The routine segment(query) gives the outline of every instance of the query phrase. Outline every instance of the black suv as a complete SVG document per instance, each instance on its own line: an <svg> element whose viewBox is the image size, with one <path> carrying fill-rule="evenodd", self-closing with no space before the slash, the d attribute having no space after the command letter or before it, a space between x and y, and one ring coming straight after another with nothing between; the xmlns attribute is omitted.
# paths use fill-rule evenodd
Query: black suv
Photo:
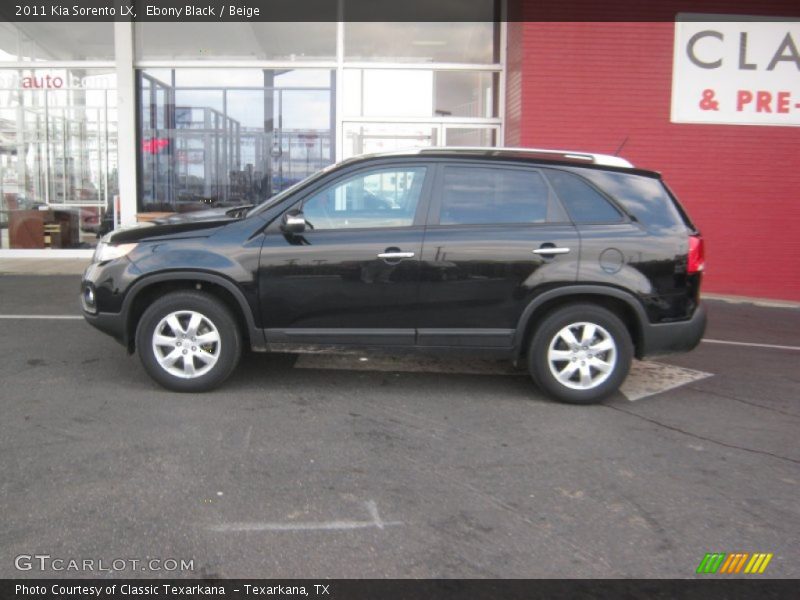
<svg viewBox="0 0 800 600"><path fill-rule="evenodd" d="M634 357L693 349L702 337L706 319L698 295L704 263L703 240L658 173L636 169L620 157L544 150L438 148L354 158L325 169L257 207L230 211L219 218L118 230L103 238L82 280L81 299L85 317L94 326L118 339L131 352L137 350L148 375L169 389L187 392L205 391L223 382L234 371L245 343L255 351L299 351L361 347L450 352L467 351L525 361L535 383L555 399L580 404L596 402L619 388Z"/></svg>

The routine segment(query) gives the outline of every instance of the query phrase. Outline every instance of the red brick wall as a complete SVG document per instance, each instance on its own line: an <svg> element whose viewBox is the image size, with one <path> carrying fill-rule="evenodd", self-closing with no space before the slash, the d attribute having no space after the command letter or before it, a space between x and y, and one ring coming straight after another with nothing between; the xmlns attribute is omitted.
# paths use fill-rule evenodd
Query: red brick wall
<svg viewBox="0 0 800 600"><path fill-rule="evenodd" d="M613 154L626 139L621 155L641 167L660 171L706 237L707 270L704 291L800 301L800 127L671 124L670 105L674 24L670 21L651 22L526 22L509 24L506 135L506 145L576 149ZM657 18L683 11L694 12L690 6L657 2L660 12ZM525 11L525 19L537 19L535 7ZM755 6L745 14L766 14Z"/></svg>

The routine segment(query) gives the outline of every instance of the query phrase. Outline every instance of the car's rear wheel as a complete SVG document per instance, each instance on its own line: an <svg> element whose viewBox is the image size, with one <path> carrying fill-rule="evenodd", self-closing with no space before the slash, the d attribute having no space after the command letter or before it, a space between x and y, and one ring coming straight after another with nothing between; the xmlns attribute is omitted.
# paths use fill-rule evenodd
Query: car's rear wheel
<svg viewBox="0 0 800 600"><path fill-rule="evenodd" d="M209 390L219 385L230 376L237 365L241 354L241 335L234 317L226 305L211 295L194 291L182 291L168 294L152 303L145 311L138 324L136 335L136 346L143 366L152 378L166 388L181 392L200 392Z"/></svg>
<svg viewBox="0 0 800 600"><path fill-rule="evenodd" d="M560 401L576 404L592 404L600 401L618 389L627 376L633 356L633 346L629 332L621 320L612 312L599 306L588 304L573 304L549 313L538 326L532 339L528 354L528 365L531 376L543 391Z"/></svg>

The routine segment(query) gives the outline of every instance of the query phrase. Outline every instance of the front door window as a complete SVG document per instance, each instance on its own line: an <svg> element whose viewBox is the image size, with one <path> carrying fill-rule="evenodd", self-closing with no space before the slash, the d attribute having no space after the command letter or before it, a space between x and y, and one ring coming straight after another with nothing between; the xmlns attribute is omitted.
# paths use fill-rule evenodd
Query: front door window
<svg viewBox="0 0 800 600"><path fill-rule="evenodd" d="M348 178L321 191L305 201L303 207L304 216L314 229L383 228L412 226L422 190L426 167L403 167L371 171Z"/></svg>

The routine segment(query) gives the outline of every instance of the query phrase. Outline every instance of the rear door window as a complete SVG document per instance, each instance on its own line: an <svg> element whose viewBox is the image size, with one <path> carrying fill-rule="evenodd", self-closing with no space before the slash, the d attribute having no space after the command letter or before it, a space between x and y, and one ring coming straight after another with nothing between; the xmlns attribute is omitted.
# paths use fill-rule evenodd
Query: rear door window
<svg viewBox="0 0 800 600"><path fill-rule="evenodd" d="M443 170L440 199L439 225L472 225L512 223L519 224L533 224L566 221L566 216L554 197L544 177L538 170L513 168L469 166L446 166Z"/></svg>

